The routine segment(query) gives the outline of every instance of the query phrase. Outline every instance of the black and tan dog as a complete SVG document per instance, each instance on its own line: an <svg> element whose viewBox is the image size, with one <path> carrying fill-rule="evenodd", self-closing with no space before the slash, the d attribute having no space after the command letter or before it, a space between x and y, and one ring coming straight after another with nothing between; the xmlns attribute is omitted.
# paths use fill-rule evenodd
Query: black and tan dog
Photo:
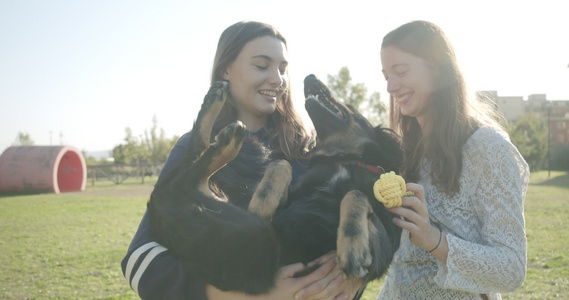
<svg viewBox="0 0 569 300"><path fill-rule="evenodd" d="M358 112L336 100L324 84L312 75L305 79L306 108L316 128L318 139L309 167L296 186L289 188L291 168L285 160L277 160L268 166L252 197L247 210L228 202L222 191L209 178L237 156L245 139L245 127L239 123L232 124L223 129L210 144L210 137L213 124L227 96L227 83L218 82L209 90L196 120L185 158L164 178L157 183L148 205L150 222L158 242L168 248L182 263L191 275L222 290L235 290L253 294L265 293L273 287L278 266L301 261L306 263L332 250L337 249L339 263L346 276L361 278L367 281L381 277L387 269L398 246L401 230L390 221L393 217L373 196L372 186L382 172L397 171L401 161L401 153L397 139L387 130L380 127L374 128Z"/></svg>
<svg viewBox="0 0 569 300"><path fill-rule="evenodd" d="M337 249L338 262L344 273L349 277L363 278L368 281L381 277L390 265L394 253L399 246L401 229L393 224L392 219L395 215L388 212L381 203L376 200L373 193L373 185L383 172L398 171L402 160L402 154L398 140L391 131L380 126L374 127L352 107L345 105L334 98L328 88L314 76L310 75L305 80L306 109L317 131L318 140L308 170L290 190L288 201L277 210L273 217L273 226L281 243L281 262L286 264L299 261L308 262L330 250Z"/></svg>

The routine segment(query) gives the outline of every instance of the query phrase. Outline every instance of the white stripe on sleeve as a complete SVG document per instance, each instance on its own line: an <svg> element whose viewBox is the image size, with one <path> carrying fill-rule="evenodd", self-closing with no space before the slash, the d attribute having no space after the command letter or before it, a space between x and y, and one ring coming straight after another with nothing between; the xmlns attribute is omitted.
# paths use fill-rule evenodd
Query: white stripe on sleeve
<svg viewBox="0 0 569 300"><path fill-rule="evenodd" d="M158 243L154 242L150 242L148 243L143 245L133 252L129 258L129 259L126 266L125 273L125 277L131 286L131 274L133 270L135 264L143 253L154 247L159 246L160 246Z"/></svg>
<svg viewBox="0 0 569 300"><path fill-rule="evenodd" d="M157 255L167 250L166 248L158 244L158 245L151 250L146 256L136 272L131 282L131 286L134 291L137 295L139 295L138 290L138 286L140 279L148 266Z"/></svg>

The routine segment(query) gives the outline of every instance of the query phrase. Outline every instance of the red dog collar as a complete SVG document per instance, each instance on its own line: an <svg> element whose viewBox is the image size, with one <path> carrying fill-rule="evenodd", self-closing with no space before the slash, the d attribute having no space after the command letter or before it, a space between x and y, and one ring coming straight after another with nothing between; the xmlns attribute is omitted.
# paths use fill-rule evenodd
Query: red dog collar
<svg viewBox="0 0 569 300"><path fill-rule="evenodd" d="M361 161L357 161L353 160L355 161L342 162L338 162L339 164L346 165L355 165L364 168L373 173L380 174L386 173L385 172L385 171L382 167L373 165L367 164Z"/></svg>

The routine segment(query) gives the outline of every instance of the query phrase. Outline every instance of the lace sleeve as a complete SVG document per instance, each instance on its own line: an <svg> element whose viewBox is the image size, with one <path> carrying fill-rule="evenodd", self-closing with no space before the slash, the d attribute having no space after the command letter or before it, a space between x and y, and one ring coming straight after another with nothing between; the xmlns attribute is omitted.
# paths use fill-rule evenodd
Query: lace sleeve
<svg viewBox="0 0 569 300"><path fill-rule="evenodd" d="M529 179L529 169L519 152L509 141L507 137L495 131L491 131L465 146L463 178L470 192L463 196L468 197L476 216L477 228L469 228L478 231L467 238L447 233L449 249L446 265L439 262L439 271L434 280L442 287L480 293L499 292L510 292L520 287L525 279L526 269L526 241L523 205Z"/></svg>

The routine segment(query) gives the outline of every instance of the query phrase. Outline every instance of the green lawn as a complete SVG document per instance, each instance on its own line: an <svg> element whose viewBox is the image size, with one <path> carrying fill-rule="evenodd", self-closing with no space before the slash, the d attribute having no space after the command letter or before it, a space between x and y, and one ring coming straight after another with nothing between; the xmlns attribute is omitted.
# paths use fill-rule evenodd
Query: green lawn
<svg viewBox="0 0 569 300"><path fill-rule="evenodd" d="M149 180L143 185L136 178L117 186L111 183L98 183L93 187L88 184L86 192L78 193L27 195L0 195L0 299L128 299L135 298L120 270L120 262L137 227L144 210L153 181ZM569 172L552 172L549 179L547 172L536 172L532 177L525 206L526 224L528 240L528 271L526 281L519 291L503 295L503 299L569 299L569 235L567 231L569 219ZM369 285L363 299L374 299L381 287L381 281Z"/></svg>
<svg viewBox="0 0 569 300"><path fill-rule="evenodd" d="M27 195L0 197L0 271L0 299L136 299L135 295L130 289L121 272L120 263L135 232L144 210L148 196L142 196L140 192L128 193L132 188L150 190L148 184L142 185L137 181L117 186L109 182L92 187L88 186L87 191L82 193ZM136 196L108 196L107 194L139 194Z"/></svg>

